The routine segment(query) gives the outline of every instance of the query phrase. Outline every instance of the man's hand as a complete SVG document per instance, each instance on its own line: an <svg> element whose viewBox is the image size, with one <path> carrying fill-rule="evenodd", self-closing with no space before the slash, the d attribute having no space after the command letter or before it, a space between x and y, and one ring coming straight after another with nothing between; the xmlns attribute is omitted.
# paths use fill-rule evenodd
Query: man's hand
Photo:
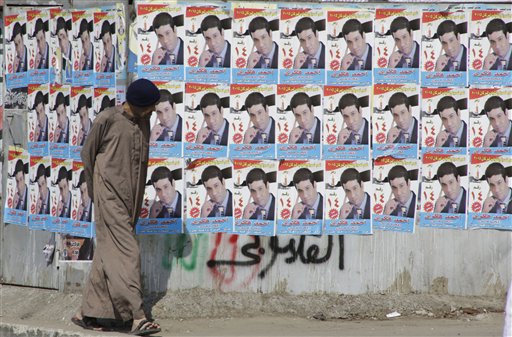
<svg viewBox="0 0 512 337"><path fill-rule="evenodd" d="M300 202L293 207L292 212L292 219L298 219L303 212L304 212L305 206Z"/></svg>
<svg viewBox="0 0 512 337"><path fill-rule="evenodd" d="M63 207L63 203L62 200L59 200L57 208L57 216L61 216L59 215L62 214Z"/></svg>
<svg viewBox="0 0 512 337"><path fill-rule="evenodd" d="M57 125L55 129L54 136L54 140L52 141L57 142L58 138L59 140L60 135L62 132L63 131L62 128L61 128L59 123L57 123Z"/></svg>
<svg viewBox="0 0 512 337"><path fill-rule="evenodd" d="M391 54L388 61L388 68L396 68L401 59L403 54L398 50L397 50Z"/></svg>
<svg viewBox="0 0 512 337"><path fill-rule="evenodd" d="M214 207L214 203L212 201L208 200L206 200L201 208L200 217L205 218L211 213Z"/></svg>
<svg viewBox="0 0 512 337"><path fill-rule="evenodd" d="M42 58L42 55L38 52L36 55L35 64L36 69L39 65Z"/></svg>
<svg viewBox="0 0 512 337"><path fill-rule="evenodd" d="M303 65L307 59L307 55L303 52L299 53L298 53L294 60L294 64L293 68L296 69L300 69Z"/></svg>
<svg viewBox="0 0 512 337"><path fill-rule="evenodd" d="M354 60L354 56L351 54L349 53L345 55L342 60L341 63L340 68L341 66L341 70L346 70L350 67Z"/></svg>
<svg viewBox="0 0 512 337"><path fill-rule="evenodd" d="M82 53L79 61L79 70L85 69L84 68L87 58L88 57L84 54L86 53Z"/></svg>
<svg viewBox="0 0 512 337"><path fill-rule="evenodd" d="M165 128L160 124L155 124L151 131L150 137L150 141L155 141L160 137L163 132Z"/></svg>
<svg viewBox="0 0 512 337"><path fill-rule="evenodd" d="M490 147L492 143L496 140L497 134L494 130L492 130L492 129L488 131L484 137L483 146L486 147Z"/></svg>
<svg viewBox="0 0 512 337"><path fill-rule="evenodd" d="M246 131L244 135L243 143L246 144L250 144L251 142L257 134L258 130L256 128L252 127L247 130Z"/></svg>
<svg viewBox="0 0 512 337"><path fill-rule="evenodd" d="M485 58L483 62L483 69L486 70L490 70L493 65L495 64L498 59L498 56L493 53L489 53Z"/></svg>
<svg viewBox="0 0 512 337"><path fill-rule="evenodd" d="M400 133L400 129L397 127L392 127L388 132L386 140L387 143L394 143L397 139Z"/></svg>
<svg viewBox="0 0 512 337"><path fill-rule="evenodd" d="M77 215L77 220L80 220L82 217L84 210L84 206L81 204L80 204Z"/></svg>
<svg viewBox="0 0 512 337"><path fill-rule="evenodd" d="M18 68L21 61L19 57L17 55L14 60L13 68L13 72L16 72Z"/></svg>
<svg viewBox="0 0 512 337"><path fill-rule="evenodd" d="M151 64L154 65L159 65L163 58L165 57L166 51L164 48L157 48L153 54Z"/></svg>
<svg viewBox="0 0 512 337"><path fill-rule="evenodd" d="M348 202L344 204L340 210L339 219L346 219L352 210L353 209L353 205L352 205Z"/></svg>
<svg viewBox="0 0 512 337"><path fill-rule="evenodd" d="M39 197L36 204L36 214L41 214L42 210L42 206L43 204L42 199L43 198Z"/></svg>
<svg viewBox="0 0 512 337"><path fill-rule="evenodd" d="M18 192L17 191L14 195L13 202L13 207L14 209L17 205L20 199L20 196Z"/></svg>
<svg viewBox="0 0 512 337"><path fill-rule="evenodd" d="M448 203L448 199L444 196L440 196L442 197L439 197L435 204L434 211L434 212L439 213L445 208Z"/></svg>
<svg viewBox="0 0 512 337"><path fill-rule="evenodd" d="M483 205L482 213L489 213L491 210L495 205L497 201L498 200L491 196L484 200Z"/></svg>
<svg viewBox="0 0 512 337"><path fill-rule="evenodd" d="M444 55L439 56L438 60L436 62L435 71L442 71L447 64L448 64L449 58L449 57L443 54Z"/></svg>
<svg viewBox="0 0 512 337"><path fill-rule="evenodd" d="M289 143L291 144L293 144L297 143L303 132L302 128L296 127L295 128L294 127L290 133L289 139Z"/></svg>
<svg viewBox="0 0 512 337"><path fill-rule="evenodd" d="M445 142L446 142L449 137L449 133L444 130L437 135L436 140L435 146L438 147L442 147Z"/></svg>
<svg viewBox="0 0 512 337"><path fill-rule="evenodd" d="M211 131L206 127L204 127L199 130L199 131L196 138L196 143L198 143L202 144L210 134Z"/></svg>
<svg viewBox="0 0 512 337"><path fill-rule="evenodd" d="M385 203L384 209L384 213L388 215L390 214L397 208L398 204L396 200L392 198L391 199L390 198L386 204Z"/></svg>
<svg viewBox="0 0 512 337"><path fill-rule="evenodd" d="M252 215L256 212L258 206L255 203L251 202L245 208L243 214L243 219L250 219Z"/></svg>
<svg viewBox="0 0 512 337"><path fill-rule="evenodd" d="M107 65L108 61L107 56L104 54L101 61L100 66L100 72L103 72Z"/></svg>
<svg viewBox="0 0 512 337"><path fill-rule="evenodd" d="M249 55L249 57L247 61L247 68L254 68L256 65L260 60L262 56L262 55L255 51Z"/></svg>
<svg viewBox="0 0 512 337"><path fill-rule="evenodd" d="M214 55L215 54L211 53L208 49L205 49L201 54L199 58L199 66L201 67L205 67L210 61Z"/></svg>
<svg viewBox="0 0 512 337"><path fill-rule="evenodd" d="M337 144L345 144L345 143L349 137L351 133L351 131L347 129L349 128L344 128L339 132L337 140Z"/></svg>

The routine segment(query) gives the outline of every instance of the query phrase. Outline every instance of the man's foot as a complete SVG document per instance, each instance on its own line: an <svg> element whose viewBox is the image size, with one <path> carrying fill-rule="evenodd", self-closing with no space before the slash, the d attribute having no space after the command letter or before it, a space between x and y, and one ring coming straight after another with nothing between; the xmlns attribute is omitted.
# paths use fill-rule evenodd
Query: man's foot
<svg viewBox="0 0 512 337"><path fill-rule="evenodd" d="M83 328L84 329L98 331L104 331L103 327L97 323L96 318L95 318L84 316L80 313L77 313L76 315L71 318L72 323Z"/></svg>
<svg viewBox="0 0 512 337"><path fill-rule="evenodd" d="M132 329L130 333L131 335L144 336L150 335L161 331L160 325L147 319L143 318L144 319L134 320L133 322Z"/></svg>

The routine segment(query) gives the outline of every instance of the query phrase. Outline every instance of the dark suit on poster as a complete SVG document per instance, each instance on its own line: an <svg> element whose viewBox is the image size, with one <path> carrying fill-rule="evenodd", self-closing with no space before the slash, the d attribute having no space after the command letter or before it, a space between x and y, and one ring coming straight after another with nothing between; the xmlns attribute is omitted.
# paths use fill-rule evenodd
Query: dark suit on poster
<svg viewBox="0 0 512 337"><path fill-rule="evenodd" d="M413 56L412 64L408 67L411 68L419 68L419 58L420 48L419 44L415 41L414 40L414 44L416 47L415 52ZM406 64L407 64L405 56L402 53L402 57L401 59L398 63L395 68L405 68Z"/></svg>
<svg viewBox="0 0 512 337"><path fill-rule="evenodd" d="M50 214L50 193L49 189L48 189L46 197L45 202L39 213L40 214Z"/></svg>
<svg viewBox="0 0 512 337"><path fill-rule="evenodd" d="M360 140L358 141L360 142L359 144L367 145L368 143L369 135L368 137L369 127L369 122L365 119L363 119L364 126L363 131L363 133ZM347 139L344 144L352 144L352 143L354 140L354 135L352 132L349 137Z"/></svg>
<svg viewBox="0 0 512 337"><path fill-rule="evenodd" d="M320 144L320 135L322 126L320 121L316 116L315 119L317 122L315 131L313 135L312 136L312 144ZM296 144L306 144L307 138L307 136L305 132L303 132L296 142Z"/></svg>
<svg viewBox="0 0 512 337"><path fill-rule="evenodd" d="M508 137L508 139L505 145L503 146L510 147L512 146L512 126L511 128ZM498 143L499 141L498 135L492 143L491 143L490 147L498 147ZM512 123L512 121L509 120L509 123Z"/></svg>
<svg viewBox="0 0 512 337"><path fill-rule="evenodd" d="M177 115L178 121L178 123L175 134L173 135L173 139L172 141L180 142L182 139L182 120L181 116ZM164 126L164 130L162 133L157 139L156 141L171 141L168 134L169 129L165 127Z"/></svg>
<svg viewBox="0 0 512 337"><path fill-rule="evenodd" d="M229 124L225 118L224 121L224 128L220 141L218 145L222 145L227 146L228 138ZM211 144L214 136L212 132L211 131L207 138L206 137L202 144Z"/></svg>
<svg viewBox="0 0 512 337"><path fill-rule="evenodd" d="M46 56L45 58L40 60L39 64L37 65L37 69L48 69L49 65L49 56L50 58L49 50L49 46L47 42L46 44Z"/></svg>
<svg viewBox="0 0 512 337"><path fill-rule="evenodd" d="M268 212L266 216L266 220L274 220L275 218L275 198L271 193L270 195L271 201ZM251 219L257 219L258 215L256 211L250 218Z"/></svg>
<svg viewBox="0 0 512 337"><path fill-rule="evenodd" d="M230 217L233 215L232 204L232 195L231 191L227 190L228 195L228 199L226 208L224 211L224 216L226 217ZM215 207L208 215L207 217L216 217L215 212Z"/></svg>
<svg viewBox="0 0 512 337"><path fill-rule="evenodd" d="M93 205L92 201L90 201L88 206L87 207L83 212L80 219L79 219L80 221L91 222L92 216L92 205Z"/></svg>
<svg viewBox="0 0 512 337"><path fill-rule="evenodd" d="M222 63L222 68L229 68L230 66L230 61L231 57L230 56L230 49L231 45L230 44L228 41L226 41L227 45L227 50ZM212 57L209 62L204 66L206 67L213 67L215 56L212 56Z"/></svg>
<svg viewBox="0 0 512 337"><path fill-rule="evenodd" d="M496 201L494 205L489 212L490 213L499 213L501 207L500 203ZM508 214L512 214L512 199L508 201L508 203L505 208L504 212L501 213ZM512 193L512 189L510 187L509 189L509 193Z"/></svg>
<svg viewBox="0 0 512 337"><path fill-rule="evenodd" d="M366 200L366 201L363 207L364 212L363 213L362 219L370 219L370 199L371 201L369 194L365 192ZM346 218L347 219L356 219L357 210L356 207L353 207L351 211Z"/></svg>
<svg viewBox="0 0 512 337"><path fill-rule="evenodd" d="M20 198L15 206L15 209L27 211L27 202L29 197L28 190L28 186L25 186L25 189L24 196Z"/></svg>
<svg viewBox="0 0 512 337"><path fill-rule="evenodd" d="M507 62L506 69L504 70L512 70L512 53L511 53L509 58ZM500 61L498 60L500 59L496 59L496 62L491 66L490 70L498 70L498 66ZM512 48L512 45L509 45L509 48Z"/></svg>
<svg viewBox="0 0 512 337"><path fill-rule="evenodd" d="M463 194L461 199L460 204L457 205L457 209L453 213L463 214L466 213L466 191L462 186ZM452 205L448 202L444 208L442 209L440 213L450 213L450 209Z"/></svg>
<svg viewBox="0 0 512 337"><path fill-rule="evenodd" d="M467 50L465 46L463 45L462 44L463 51L460 64L457 71L466 71L467 67ZM451 71L449 70L450 68L451 62L447 62L447 63L443 69L442 70L443 72L447 71Z"/></svg>
<svg viewBox="0 0 512 337"><path fill-rule="evenodd" d="M172 214L171 215L168 208L163 206L161 202L156 202L151 206L150 213L150 218L181 218L181 211L182 197L180 193L176 191L178 200L177 201L176 208L174 209Z"/></svg>
<svg viewBox="0 0 512 337"><path fill-rule="evenodd" d="M181 65L183 65L184 61L184 43L182 39L180 37L179 40L180 45L178 50L178 54L174 62L174 64ZM163 57L159 64L160 65L166 65L168 60L167 61L167 57ZM170 53L169 55L167 51L166 56L167 54L170 58Z"/></svg>
<svg viewBox="0 0 512 337"><path fill-rule="evenodd" d="M417 144L418 140L418 122L416 118L414 116L413 119L413 123L414 123L411 135L409 137L409 142L407 143L413 144ZM395 143L399 143L401 137L399 136L392 142ZM402 131L399 132L402 133Z"/></svg>
<svg viewBox="0 0 512 337"><path fill-rule="evenodd" d="M461 134L461 138L458 141L458 146L456 147L466 147L467 141L467 124L463 121L462 120L463 125L463 129ZM448 138L442 145L442 147L450 147L450 137L448 137Z"/></svg>
<svg viewBox="0 0 512 337"><path fill-rule="evenodd" d="M24 54L23 61L19 63L15 71L16 73L21 72L26 72L28 68L27 61L28 51L27 53L27 48L28 47L24 46Z"/></svg>
<svg viewBox="0 0 512 337"><path fill-rule="evenodd" d="M317 209L314 215L314 219L323 219L323 197L319 192L318 194L320 199L319 202ZM300 215L298 219L307 219L307 208L305 208L303 212Z"/></svg>
<svg viewBox="0 0 512 337"><path fill-rule="evenodd" d="M372 47L368 44L367 43L368 48L368 52L366 60L362 69L360 70L371 70L372 68ZM357 61L354 57L354 61L351 64L347 69L348 70L355 70Z"/></svg>
<svg viewBox="0 0 512 337"><path fill-rule="evenodd" d="M271 143L271 144L275 143L275 122L273 118L271 116L270 118L271 126L268 134L266 140L267 143ZM257 144L261 136L262 135L258 134L251 140L251 144Z"/></svg>
<svg viewBox="0 0 512 337"><path fill-rule="evenodd" d="M414 218L415 211L416 207L416 195L415 193L411 191L412 195L412 199L408 207L407 208L407 212L406 217L409 218ZM391 214L391 215L396 216L398 216L399 208L400 207L396 207Z"/></svg>
<svg viewBox="0 0 512 337"><path fill-rule="evenodd" d="M279 50L278 46L276 42L273 42L274 48L274 53L269 67L267 68L276 69L278 68L278 56ZM264 57L261 57L254 67L255 68L263 68L263 64L265 63Z"/></svg>
<svg viewBox="0 0 512 337"><path fill-rule="evenodd" d="M325 69L325 46L321 41L320 43L321 51L320 53L319 60L317 60L318 64L317 62L316 68L321 69ZM301 69L308 69L308 61L309 57L308 57L301 67Z"/></svg>

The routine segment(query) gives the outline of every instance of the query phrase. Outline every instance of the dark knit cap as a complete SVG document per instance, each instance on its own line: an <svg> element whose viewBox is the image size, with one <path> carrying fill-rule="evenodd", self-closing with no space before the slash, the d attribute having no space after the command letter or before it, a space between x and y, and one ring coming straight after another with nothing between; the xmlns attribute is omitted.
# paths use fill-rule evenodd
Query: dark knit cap
<svg viewBox="0 0 512 337"><path fill-rule="evenodd" d="M134 106L139 107L148 107L154 105L160 98L160 93L158 88L150 81L142 78L135 81L131 83L127 90L126 94L126 98L129 103Z"/></svg>

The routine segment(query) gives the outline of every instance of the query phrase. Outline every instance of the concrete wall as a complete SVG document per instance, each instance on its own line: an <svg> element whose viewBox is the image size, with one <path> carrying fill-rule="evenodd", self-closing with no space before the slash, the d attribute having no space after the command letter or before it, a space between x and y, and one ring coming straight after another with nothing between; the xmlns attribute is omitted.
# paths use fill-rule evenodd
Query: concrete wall
<svg viewBox="0 0 512 337"><path fill-rule="evenodd" d="M149 236L141 237L144 288L149 292L160 292L198 287L223 291L252 292L284 292L296 294L318 292L352 294L377 293L409 293L413 292L458 295L474 295L503 296L512 278L512 233L491 230L458 231L450 230L418 229L414 234L378 232L371 236L320 237L308 236L283 236L271 238L222 234Z"/></svg>

